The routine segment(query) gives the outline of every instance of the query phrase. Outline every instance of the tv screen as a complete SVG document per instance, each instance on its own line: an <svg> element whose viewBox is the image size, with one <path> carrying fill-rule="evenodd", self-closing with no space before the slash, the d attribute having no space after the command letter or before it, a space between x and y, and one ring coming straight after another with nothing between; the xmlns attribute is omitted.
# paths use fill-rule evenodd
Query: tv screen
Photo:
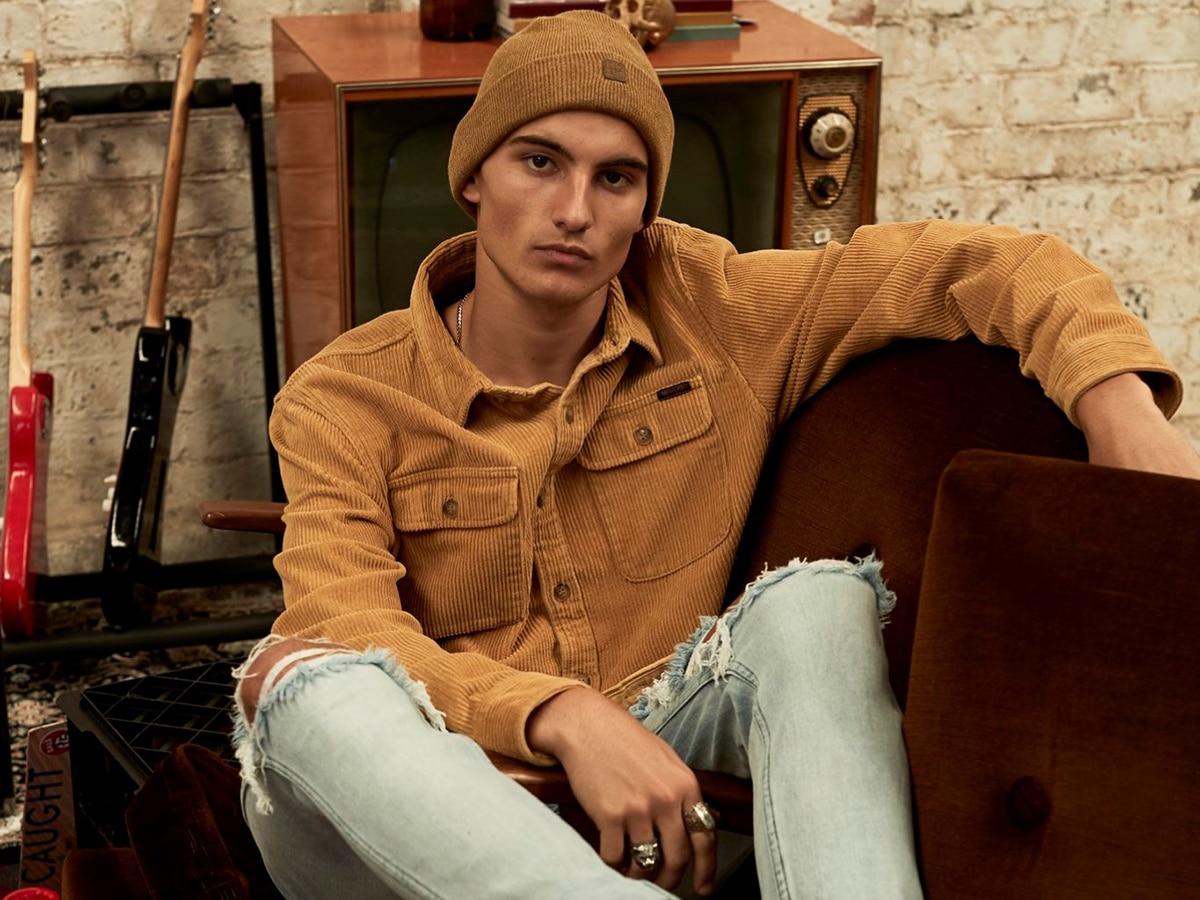
<svg viewBox="0 0 1200 900"><path fill-rule="evenodd" d="M471 97L451 96L406 101L370 100L349 104L350 222L354 324L360 324L384 312L408 306L411 286L420 261L442 240L471 229L474 224L450 197L445 167L454 128L470 104ZM786 85L778 81L737 82L671 85L665 87L675 115L676 141L661 215L726 236L742 251L779 246L777 233L783 164Z"/></svg>

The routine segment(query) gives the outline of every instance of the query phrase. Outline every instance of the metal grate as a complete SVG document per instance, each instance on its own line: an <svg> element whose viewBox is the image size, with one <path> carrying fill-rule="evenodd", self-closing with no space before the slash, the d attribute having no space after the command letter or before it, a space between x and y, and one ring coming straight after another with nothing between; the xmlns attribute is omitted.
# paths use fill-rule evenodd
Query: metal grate
<svg viewBox="0 0 1200 900"><path fill-rule="evenodd" d="M79 704L127 753L146 775L179 744L189 742L202 745L236 766L229 737L232 730L233 663L218 662L84 689Z"/></svg>

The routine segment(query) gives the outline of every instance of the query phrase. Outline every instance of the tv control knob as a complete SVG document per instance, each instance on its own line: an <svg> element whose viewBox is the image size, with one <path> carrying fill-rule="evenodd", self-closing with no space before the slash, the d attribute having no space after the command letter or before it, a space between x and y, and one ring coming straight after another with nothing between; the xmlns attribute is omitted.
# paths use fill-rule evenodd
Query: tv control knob
<svg viewBox="0 0 1200 900"><path fill-rule="evenodd" d="M813 192L820 198L824 200L833 200L837 198L840 192L840 186L837 180L832 175L824 174L815 179L812 185Z"/></svg>
<svg viewBox="0 0 1200 900"><path fill-rule="evenodd" d="M827 159L837 158L853 147L855 132L854 124L846 114L839 110L827 110L815 114L807 123L806 134L808 147L815 155Z"/></svg>

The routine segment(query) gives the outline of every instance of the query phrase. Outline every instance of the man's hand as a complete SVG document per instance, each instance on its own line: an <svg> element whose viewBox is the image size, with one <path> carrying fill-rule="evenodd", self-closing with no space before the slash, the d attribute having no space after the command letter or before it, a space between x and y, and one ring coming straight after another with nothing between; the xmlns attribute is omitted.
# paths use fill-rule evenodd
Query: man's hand
<svg viewBox="0 0 1200 900"><path fill-rule="evenodd" d="M1125 373L1100 382L1080 397L1075 411L1088 444L1090 463L1200 479L1200 456L1183 434L1169 423L1155 404L1149 387L1135 373Z"/></svg>
<svg viewBox="0 0 1200 900"><path fill-rule="evenodd" d="M653 877L658 885L669 891L678 884L689 861L694 859L693 885L700 895L712 892L716 869L716 834L711 832L690 833L684 825L683 814L702 799L696 777L667 743L644 727L628 713L596 691L581 687L560 693L537 708L527 724L527 740L533 749L553 755L563 765L575 796L600 832L600 858L630 877ZM663 866L649 876L630 862L626 846L659 841Z"/></svg>

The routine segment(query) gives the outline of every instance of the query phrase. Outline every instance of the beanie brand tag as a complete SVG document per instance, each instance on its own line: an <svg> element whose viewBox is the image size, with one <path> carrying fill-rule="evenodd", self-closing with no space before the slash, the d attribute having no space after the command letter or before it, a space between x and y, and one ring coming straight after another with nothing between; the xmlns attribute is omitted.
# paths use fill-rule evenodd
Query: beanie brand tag
<svg viewBox="0 0 1200 900"><path fill-rule="evenodd" d="M623 83L627 83L627 73L625 65L621 61L614 59L606 58L602 60L602 75L604 79Z"/></svg>

